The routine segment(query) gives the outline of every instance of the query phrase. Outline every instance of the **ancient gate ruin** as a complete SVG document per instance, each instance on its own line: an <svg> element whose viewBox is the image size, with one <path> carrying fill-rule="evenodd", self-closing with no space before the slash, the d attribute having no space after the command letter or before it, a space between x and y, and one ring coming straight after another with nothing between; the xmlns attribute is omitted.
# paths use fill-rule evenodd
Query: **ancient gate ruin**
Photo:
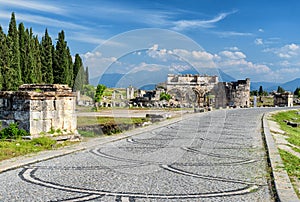
<svg viewBox="0 0 300 202"><path fill-rule="evenodd" d="M189 74L183 75L177 75L169 74L166 83L166 89L167 93L171 94L174 98L184 103L184 102L191 103L191 100L186 98L192 97L191 95L187 95L192 93L196 98L193 102L199 107L209 107L211 106L216 108L237 107L250 107L250 79L248 78L244 80L239 80L235 82L219 82L218 78L217 76L199 75L193 75Z"/></svg>

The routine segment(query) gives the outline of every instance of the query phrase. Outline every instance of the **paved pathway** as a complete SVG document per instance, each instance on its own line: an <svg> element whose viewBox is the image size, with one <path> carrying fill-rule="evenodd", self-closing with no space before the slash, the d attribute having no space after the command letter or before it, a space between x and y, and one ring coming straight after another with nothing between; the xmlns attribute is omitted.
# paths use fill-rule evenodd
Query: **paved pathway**
<svg viewBox="0 0 300 202"><path fill-rule="evenodd" d="M222 110L189 116L180 121L150 130L145 130L140 134L117 141L95 146L89 149L64 156L33 164L0 174L0 201L132 201L240 201L273 201L267 182L266 158L261 135L261 115L269 109L238 109L234 110Z"/></svg>

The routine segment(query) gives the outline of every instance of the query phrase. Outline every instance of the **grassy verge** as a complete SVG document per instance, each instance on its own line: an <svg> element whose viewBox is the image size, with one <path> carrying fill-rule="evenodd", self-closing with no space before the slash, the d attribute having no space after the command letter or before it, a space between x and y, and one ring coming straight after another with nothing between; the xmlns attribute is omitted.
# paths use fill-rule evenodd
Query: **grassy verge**
<svg viewBox="0 0 300 202"><path fill-rule="evenodd" d="M130 118L126 118L102 117L77 117L77 124L80 128L80 126L97 125L102 125L121 124L134 124L143 123L147 121L149 120L145 118L135 118L137 117Z"/></svg>
<svg viewBox="0 0 300 202"><path fill-rule="evenodd" d="M272 116L272 119L278 123L280 127L285 133L286 137L287 136L286 140L292 145L291 149L292 149L296 152L300 153L300 127L292 127L288 125L287 125L286 121L296 122L300 122L300 115L296 112L299 112L300 110L289 110L291 111L286 111L277 113ZM284 164L284 168L287 172L292 183L295 191L298 197L300 198L300 160L298 157L293 155L285 150L279 149L279 152Z"/></svg>
<svg viewBox="0 0 300 202"><path fill-rule="evenodd" d="M47 137L41 137L29 141L20 139L9 141L0 140L0 161L11 158L37 152L45 150L49 150L54 149L71 144L73 143L68 142L58 143L58 142Z"/></svg>
<svg viewBox="0 0 300 202"><path fill-rule="evenodd" d="M298 198L300 198L300 193L299 189L300 185L300 159L297 157L283 150L279 149L279 152L284 164L286 170L290 178L293 185Z"/></svg>
<svg viewBox="0 0 300 202"><path fill-rule="evenodd" d="M285 121L300 122L300 115L296 113L300 111L298 110L292 110L290 111L282 112L276 113L276 114L272 116L273 120L277 122L282 130L285 131L287 136L288 136L287 141L292 144L296 146L300 146L300 127L294 127L296 128L287 125Z"/></svg>
<svg viewBox="0 0 300 202"><path fill-rule="evenodd" d="M82 137L86 137L88 138L93 137L97 137L100 135L109 135L121 133L123 131L129 130L134 128L139 124L141 124L148 121L148 118L127 118L101 117L78 117L77 122L79 135L80 133Z"/></svg>

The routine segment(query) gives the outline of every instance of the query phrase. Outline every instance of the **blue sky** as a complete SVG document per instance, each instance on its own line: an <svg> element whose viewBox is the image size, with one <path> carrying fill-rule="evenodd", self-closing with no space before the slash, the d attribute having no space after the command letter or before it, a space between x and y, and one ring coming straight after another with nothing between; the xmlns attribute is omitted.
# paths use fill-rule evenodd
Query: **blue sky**
<svg viewBox="0 0 300 202"><path fill-rule="evenodd" d="M106 1L102 0L63 0L40 1L0 0L0 24L6 31L9 21L11 12L15 12L18 23L23 22L26 27L32 27L35 34L42 36L46 27L54 40L60 30L64 30L66 34L66 39L73 55L79 53L91 70L91 77L95 77L104 72L112 63L117 67L116 72L123 68L129 71L126 65L130 66L123 57L121 63L120 57L127 54L128 50L137 55L133 48L128 49L124 46L133 46L136 50L145 49L155 50L158 54L148 56L150 57L159 56L163 62L144 60L128 58L132 66L141 66L143 71L158 66L165 65L166 58L161 57L165 54L178 54L191 64L207 68L219 68L237 79L243 79L249 76L252 81L286 82L300 77L300 0L285 1L281 0L254 0L250 1L236 0L153 0L149 1L141 0L137 1L133 0ZM148 38L128 36L132 33L141 34ZM161 39L169 39L171 35L174 39L164 44ZM189 42L184 46L176 44L187 39ZM145 29L148 31L135 33L137 29ZM115 54L121 49L122 54ZM100 72L95 69L102 69Z"/></svg>

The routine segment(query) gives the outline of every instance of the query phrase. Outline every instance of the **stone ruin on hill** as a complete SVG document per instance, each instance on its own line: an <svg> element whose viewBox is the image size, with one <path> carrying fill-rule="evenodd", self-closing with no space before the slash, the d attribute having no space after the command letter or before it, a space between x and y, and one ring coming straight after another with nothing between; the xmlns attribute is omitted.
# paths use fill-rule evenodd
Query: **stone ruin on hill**
<svg viewBox="0 0 300 202"><path fill-rule="evenodd" d="M18 91L0 91L0 127L6 127L11 123L15 122L19 124L19 128L24 129L30 133L32 137L36 137L42 134L52 131L59 131L63 134L72 134L76 133L77 121L75 110L76 96L67 85L49 84L42 85L40 84L25 84L20 86Z"/></svg>

